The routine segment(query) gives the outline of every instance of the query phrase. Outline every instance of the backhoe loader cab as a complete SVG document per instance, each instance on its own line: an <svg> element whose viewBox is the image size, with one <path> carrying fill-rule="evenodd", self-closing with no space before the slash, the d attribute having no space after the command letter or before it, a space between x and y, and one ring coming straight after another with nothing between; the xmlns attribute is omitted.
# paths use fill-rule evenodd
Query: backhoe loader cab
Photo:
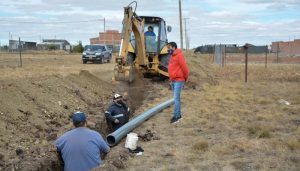
<svg viewBox="0 0 300 171"><path fill-rule="evenodd" d="M121 46L119 54L116 60L117 65L115 67L115 80L122 80L130 82L134 81L134 71L142 72L144 76L159 76L168 77L168 70L167 68L169 61L170 56L168 54L167 47L168 39L167 41L166 25L165 21L161 17L145 16L139 16L134 12L132 10L132 6L124 7L124 14L122 35Z"/></svg>
<svg viewBox="0 0 300 171"><path fill-rule="evenodd" d="M146 49L146 53L153 53L160 54L160 53L164 46L165 47L168 41L167 39L166 32L165 22L162 18L158 17L141 16L142 19L144 19L144 32ZM149 26L153 28L153 32L155 35L156 36L151 35L147 35L148 30Z"/></svg>

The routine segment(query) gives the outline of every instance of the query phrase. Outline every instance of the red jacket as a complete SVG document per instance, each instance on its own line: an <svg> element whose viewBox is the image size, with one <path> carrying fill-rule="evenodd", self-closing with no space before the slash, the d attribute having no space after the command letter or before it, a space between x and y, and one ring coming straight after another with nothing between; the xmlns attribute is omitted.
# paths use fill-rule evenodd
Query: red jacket
<svg viewBox="0 0 300 171"><path fill-rule="evenodd" d="M171 57L168 65L168 69L169 77L171 81L186 81L188 77L189 73L189 70L184 57L180 49L177 48L173 53L173 54Z"/></svg>

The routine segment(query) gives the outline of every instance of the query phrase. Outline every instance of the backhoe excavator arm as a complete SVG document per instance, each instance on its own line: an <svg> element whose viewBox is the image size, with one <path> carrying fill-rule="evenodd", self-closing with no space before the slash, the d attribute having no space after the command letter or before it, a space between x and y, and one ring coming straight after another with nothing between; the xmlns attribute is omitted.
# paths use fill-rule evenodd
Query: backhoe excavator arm
<svg viewBox="0 0 300 171"><path fill-rule="evenodd" d="M129 6L124 8L124 12L123 25L122 34L121 45L120 49L119 54L116 59L117 64L115 68L115 79L118 80L123 80L127 81L132 82L134 78L133 71L134 73L134 61L133 56L129 54L130 38L132 32L134 33L135 41L136 41L135 48L135 52L131 52L137 54L135 55L136 59L135 62L139 65L145 65L146 61L146 55L144 35L144 21L134 12L133 11L131 6Z"/></svg>

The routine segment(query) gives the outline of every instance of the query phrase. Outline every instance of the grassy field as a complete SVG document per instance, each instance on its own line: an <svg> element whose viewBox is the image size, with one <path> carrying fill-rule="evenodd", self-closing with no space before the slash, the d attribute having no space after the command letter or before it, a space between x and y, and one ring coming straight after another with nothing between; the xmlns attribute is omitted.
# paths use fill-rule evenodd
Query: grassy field
<svg viewBox="0 0 300 171"><path fill-rule="evenodd" d="M248 83L244 83L244 65L231 65L224 68L208 64L209 56L196 56L188 53L187 58L191 71L190 77L182 94L182 104L183 120L175 125L169 124L173 109L169 108L158 114L133 131L142 135L150 132L156 137L146 142L140 139L139 144L145 151L142 156L128 156L124 150L124 141L117 147L113 148L111 156L108 156L106 170L114 170L119 167L128 170L253 170L299 170L300 166L300 77L300 65L271 65L266 69L261 65L250 65ZM139 113L173 96L166 85L154 84L154 92L159 95L153 100L145 100L139 111ZM288 101L291 105L286 105L283 100Z"/></svg>

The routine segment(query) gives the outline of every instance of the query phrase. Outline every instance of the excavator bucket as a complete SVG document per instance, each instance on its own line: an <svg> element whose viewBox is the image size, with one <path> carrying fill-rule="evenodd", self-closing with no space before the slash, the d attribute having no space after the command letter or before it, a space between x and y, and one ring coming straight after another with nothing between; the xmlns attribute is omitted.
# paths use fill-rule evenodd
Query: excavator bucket
<svg viewBox="0 0 300 171"><path fill-rule="evenodd" d="M126 66L121 69L120 69L116 66L114 70L114 77L116 81L126 81L130 83L132 83L135 79L135 67L132 65L128 65L130 66Z"/></svg>

